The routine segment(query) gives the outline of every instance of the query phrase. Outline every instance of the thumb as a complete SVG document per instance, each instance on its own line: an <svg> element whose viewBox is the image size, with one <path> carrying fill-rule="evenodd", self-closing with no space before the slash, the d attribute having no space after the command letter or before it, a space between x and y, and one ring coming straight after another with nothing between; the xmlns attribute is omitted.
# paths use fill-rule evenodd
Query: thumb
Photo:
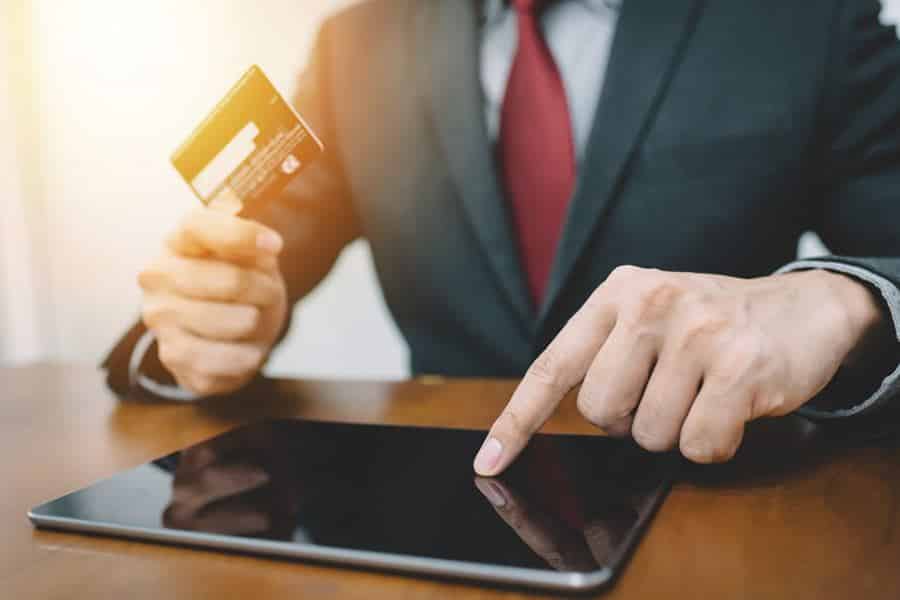
<svg viewBox="0 0 900 600"><path fill-rule="evenodd" d="M277 232L259 223L206 208L200 208L191 212L167 241L169 248L173 251L184 256L214 256L221 259L234 261L244 264L258 264L262 267L272 263L272 258L277 257L283 247L283 240Z"/></svg>

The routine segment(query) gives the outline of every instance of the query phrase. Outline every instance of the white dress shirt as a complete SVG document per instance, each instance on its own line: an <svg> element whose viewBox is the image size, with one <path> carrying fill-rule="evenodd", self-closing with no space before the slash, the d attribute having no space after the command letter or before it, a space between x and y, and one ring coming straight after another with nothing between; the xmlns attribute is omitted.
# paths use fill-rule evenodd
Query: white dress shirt
<svg viewBox="0 0 900 600"><path fill-rule="evenodd" d="M610 51L622 0L567 0L553 2L540 15L544 38L554 59L565 89L571 120L576 159L580 163L589 137L596 105L604 82ZM499 119L506 87L517 45L517 14L504 0L486 0L484 4L480 54L480 79L485 102L484 109L488 135L495 141L499 133Z"/></svg>

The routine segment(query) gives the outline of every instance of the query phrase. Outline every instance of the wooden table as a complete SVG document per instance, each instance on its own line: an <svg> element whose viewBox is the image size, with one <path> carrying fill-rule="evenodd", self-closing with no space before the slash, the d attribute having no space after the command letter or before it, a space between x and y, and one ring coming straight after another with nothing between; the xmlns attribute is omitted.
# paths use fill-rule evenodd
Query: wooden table
<svg viewBox="0 0 900 600"><path fill-rule="evenodd" d="M515 382L476 380L389 383L273 381L253 393L204 406L168 405L119 401L106 390L101 373L92 368L48 365L19 369L0 369L0 469L5 485L0 497L0 599L53 598L381 598L518 598L519 592L379 573L32 529L25 511L39 503L261 416L312 417L329 420L486 428L507 399ZM620 580L604 595L609 598L876 598L900 599L900 444L892 439L850 444L837 442L846 435L811 426L800 419L783 419L754 426L738 459L728 465L690 470L671 492ZM590 432L569 398L547 427L547 431Z"/></svg>

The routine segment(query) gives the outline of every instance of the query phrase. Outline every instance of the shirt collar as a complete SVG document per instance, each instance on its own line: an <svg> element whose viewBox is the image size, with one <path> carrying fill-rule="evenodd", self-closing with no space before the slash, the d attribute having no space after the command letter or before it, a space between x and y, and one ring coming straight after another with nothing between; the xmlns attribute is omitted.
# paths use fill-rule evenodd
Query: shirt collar
<svg viewBox="0 0 900 600"><path fill-rule="evenodd" d="M482 17L485 24L489 25L494 23L503 15L507 5L507 0L483 0L482 5ZM558 2L563 1L573 2L577 1L593 12L598 12L610 10L618 12L624 0L554 0Z"/></svg>

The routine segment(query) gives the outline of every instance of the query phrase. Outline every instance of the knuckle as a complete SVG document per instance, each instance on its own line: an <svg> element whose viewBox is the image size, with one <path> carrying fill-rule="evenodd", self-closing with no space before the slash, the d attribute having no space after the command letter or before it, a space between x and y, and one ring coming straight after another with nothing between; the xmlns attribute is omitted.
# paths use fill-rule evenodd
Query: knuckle
<svg viewBox="0 0 900 600"><path fill-rule="evenodd" d="M684 457L694 463L705 464L712 462L709 457L709 454L706 447L693 441L679 443L679 450Z"/></svg>
<svg viewBox="0 0 900 600"><path fill-rule="evenodd" d="M249 285L248 279L245 273L242 269L232 268L225 268L215 280L218 286L218 295L229 300L234 300L243 297L247 292Z"/></svg>
<svg viewBox="0 0 900 600"><path fill-rule="evenodd" d="M528 376L539 383L554 390L561 391L567 391L571 384L566 376L564 362L553 347L549 346L537 358L528 369Z"/></svg>
<svg viewBox="0 0 900 600"><path fill-rule="evenodd" d="M755 365L763 356L763 341L761 337L754 332L746 332L734 339L730 353L732 360L738 361L745 364Z"/></svg>
<svg viewBox="0 0 900 600"><path fill-rule="evenodd" d="M142 319L147 328L154 330L167 322L172 320L172 314L170 309L162 301L146 301L142 309Z"/></svg>
<svg viewBox="0 0 900 600"><path fill-rule="evenodd" d="M249 247L252 248L255 244L255 239L250 228L239 222L230 222L223 227L220 233L219 240L223 247L230 249L241 249Z"/></svg>
<svg viewBox="0 0 900 600"><path fill-rule="evenodd" d="M646 419L636 418L632 426L631 433L632 438L641 447L651 452L662 452L670 450L674 447L674 441L663 433L652 423Z"/></svg>
<svg viewBox="0 0 900 600"><path fill-rule="evenodd" d="M702 309L694 311L683 319L676 334L677 344L680 349L693 348L707 343L717 335L721 334L729 325L728 318L713 309Z"/></svg>
<svg viewBox="0 0 900 600"><path fill-rule="evenodd" d="M618 414L608 408L602 400L585 388L582 388L578 395L576 402L577 411L589 422L598 427L605 427L627 417L631 411L618 411L625 414Z"/></svg>
<svg viewBox="0 0 900 600"><path fill-rule="evenodd" d="M719 352L711 370L719 376L732 377L746 374L761 375L766 361L766 343L764 338L756 329L747 329L733 336L725 348Z"/></svg>
<svg viewBox="0 0 900 600"><path fill-rule="evenodd" d="M246 305L237 307L236 313L231 321L234 328L233 334L238 337L248 337L255 333L259 327L261 319L261 312L257 307Z"/></svg>
<svg viewBox="0 0 900 600"><path fill-rule="evenodd" d="M604 420L596 409L588 394L582 389L577 396L576 407L580 414L589 422L596 426L602 426Z"/></svg>
<svg viewBox="0 0 900 600"><path fill-rule="evenodd" d="M668 277L656 273L639 296L641 304L648 310L661 309L665 309L671 306L680 295L682 291L681 286L676 282Z"/></svg>
<svg viewBox="0 0 900 600"><path fill-rule="evenodd" d="M609 300L606 293L607 289L603 287L606 284L600 284L589 296L582 306L582 309L576 312L573 318L581 317L585 312L592 313L596 313L600 311L608 304Z"/></svg>
<svg viewBox="0 0 900 600"><path fill-rule="evenodd" d="M734 456L740 441L740 436L734 437L729 432L733 430L730 424L722 423L716 425L705 419L701 422L696 422L691 426L686 427L682 432L679 442L679 449L683 456L693 462L703 464L726 462Z"/></svg>
<svg viewBox="0 0 900 600"><path fill-rule="evenodd" d="M630 265L620 265L613 269L607 278L607 281L614 285L625 284L632 282L643 274L644 269Z"/></svg>
<svg viewBox="0 0 900 600"><path fill-rule="evenodd" d="M647 282L637 287L635 291L627 296L622 313L622 319L627 326L634 327L653 322L666 317L673 310L683 291L679 284L667 277L654 274Z"/></svg>
<svg viewBox="0 0 900 600"><path fill-rule="evenodd" d="M532 432L520 415L516 413L512 408L507 407L503 411L498 419L498 423L505 433L509 434L516 439L524 439L529 437Z"/></svg>
<svg viewBox="0 0 900 600"><path fill-rule="evenodd" d="M148 291L152 291L158 288L162 277L162 272L156 263L155 263L138 272L137 281L140 288L146 292Z"/></svg>
<svg viewBox="0 0 900 600"><path fill-rule="evenodd" d="M763 416L783 416L791 412L793 408L784 392L779 391L773 392L764 392L758 391L753 395L752 406L750 412L750 417L755 418Z"/></svg>
<svg viewBox="0 0 900 600"><path fill-rule="evenodd" d="M603 426L604 433L613 438L622 439L628 438L631 434L631 431L634 417L630 414L620 420L609 423Z"/></svg>
<svg viewBox="0 0 900 600"><path fill-rule="evenodd" d="M693 439L680 443L680 450L683 456L693 462L701 464L721 463L729 460L734 456L736 449L721 443L710 443L699 440Z"/></svg>

